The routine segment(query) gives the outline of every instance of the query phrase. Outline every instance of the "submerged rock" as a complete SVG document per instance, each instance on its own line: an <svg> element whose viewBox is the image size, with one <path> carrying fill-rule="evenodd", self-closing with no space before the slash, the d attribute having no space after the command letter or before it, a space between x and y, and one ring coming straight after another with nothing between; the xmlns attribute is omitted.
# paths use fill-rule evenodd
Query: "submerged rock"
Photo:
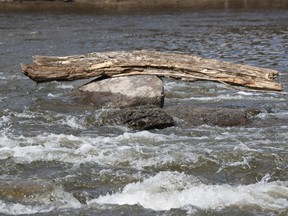
<svg viewBox="0 0 288 216"><path fill-rule="evenodd" d="M0 199L7 203L18 203L31 205L40 204L47 204L53 202L55 206L56 202L59 205L66 205L67 203L71 204L75 206L80 206L79 201L69 193L64 191L61 185L58 185L54 183L45 182L41 181L25 180L10 180L12 181L0 180Z"/></svg>
<svg viewBox="0 0 288 216"><path fill-rule="evenodd" d="M244 125L250 122L252 117L262 112L258 109L247 109L225 108L206 107L204 106L200 107L192 106L193 105L187 106L175 106L162 109L158 107L152 106L142 106L117 110L107 110L102 113L98 119L101 124L116 125L125 126L132 129L143 130L155 129L156 128L160 129L176 125L175 124L175 120L179 126L184 126L188 124L191 126L197 126L205 124L209 125L226 126L233 126Z"/></svg>
<svg viewBox="0 0 288 216"><path fill-rule="evenodd" d="M105 112L103 112L99 118L102 123L104 124L125 126L132 129L141 130L158 129L162 129L168 127L175 125L174 124L173 118L167 114L164 110L158 107L152 106L141 106L139 107L127 108L119 110L112 110Z"/></svg>
<svg viewBox="0 0 288 216"><path fill-rule="evenodd" d="M207 107L201 106L203 107L189 106L174 106L168 108L165 110L168 114L181 120L189 124L194 126L198 126L204 124L210 125L225 126L232 126L243 125L247 124L250 120L249 118L260 113L260 109L246 109L220 108Z"/></svg>
<svg viewBox="0 0 288 216"><path fill-rule="evenodd" d="M91 104L96 108L100 108L104 107L109 108L120 108L140 106L147 105L152 105L162 107L164 100L164 86L162 80L156 76L146 75L139 75L135 76L130 76L111 78L100 80L96 80L89 83L81 87L75 92L73 94L73 99L80 103Z"/></svg>
<svg viewBox="0 0 288 216"><path fill-rule="evenodd" d="M54 189L53 185L47 183L43 183L28 181L11 181L13 182L5 181L1 181L0 184L0 199L5 201L8 202L12 202L19 203L17 202L25 203L29 203L38 202L41 200L42 202L46 202L51 200L53 196L53 193Z"/></svg>

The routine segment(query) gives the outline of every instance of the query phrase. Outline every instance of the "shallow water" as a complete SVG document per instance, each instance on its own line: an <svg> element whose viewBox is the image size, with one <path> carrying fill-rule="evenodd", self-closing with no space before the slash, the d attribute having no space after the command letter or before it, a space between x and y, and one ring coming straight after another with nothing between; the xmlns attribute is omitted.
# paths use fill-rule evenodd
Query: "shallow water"
<svg viewBox="0 0 288 216"><path fill-rule="evenodd" d="M96 51L127 50L143 49L194 54L204 57L271 68L280 71L279 79L287 92L288 80L288 11L215 11L163 14L119 15L36 14L4 13L0 15L0 181L11 185L22 184L27 188L25 181L45 187L47 183L50 189L27 196L10 197L0 186L0 214L75 215L268 215L288 215L288 153L287 149L288 125L288 108L287 95L268 93L247 92L243 90L233 90L221 84L205 82L184 83L165 79L165 107L181 104L193 104L245 108L260 108L263 112L254 118L247 126L223 127L202 125L197 127L185 126L176 126L162 130L140 131L132 131L123 127L98 126L97 117L102 110L95 110L91 107L72 104L66 101L65 94L87 81L78 81L70 83L55 82L37 85L23 75L20 70L19 63L31 63L31 55L64 55L83 54Z"/></svg>

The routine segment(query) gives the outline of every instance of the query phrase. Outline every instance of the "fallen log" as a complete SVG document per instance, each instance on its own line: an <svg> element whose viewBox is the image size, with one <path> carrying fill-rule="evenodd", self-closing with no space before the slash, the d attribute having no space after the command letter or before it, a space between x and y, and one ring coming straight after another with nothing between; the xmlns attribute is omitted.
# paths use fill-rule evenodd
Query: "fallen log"
<svg viewBox="0 0 288 216"><path fill-rule="evenodd" d="M245 87L267 91L283 91L282 85L274 80L278 73L276 70L274 70L252 66L237 64L202 58L197 56L182 54L157 52L151 51L116 51L114 52L97 52L84 55L77 55L60 57L58 56L33 56L33 60L34 64L21 64L22 72L35 82L62 81L70 81L78 79L84 79L101 76L110 77L144 74L190 81L201 80L207 80L236 85L246 86Z"/></svg>

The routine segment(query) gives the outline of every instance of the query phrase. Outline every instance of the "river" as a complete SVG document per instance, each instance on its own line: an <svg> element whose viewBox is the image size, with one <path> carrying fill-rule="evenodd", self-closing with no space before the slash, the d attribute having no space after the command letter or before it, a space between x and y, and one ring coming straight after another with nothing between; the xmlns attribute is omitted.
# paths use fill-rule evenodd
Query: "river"
<svg viewBox="0 0 288 216"><path fill-rule="evenodd" d="M210 82L184 82L165 80L165 106L194 104L241 108L260 108L262 113L253 118L252 122L244 126L222 127L205 125L194 127L188 125L184 127L176 126L160 130L134 131L123 127L101 126L97 123L97 117L101 111L88 107L78 106L65 101L65 95L87 81L63 82L51 82L37 85L22 74L20 68L20 63L31 63L32 55L67 55L82 54L98 51L139 50L143 49L191 54L230 62L247 64L279 70L278 81L284 85L284 91L288 91L288 12L284 10L244 11L232 11L226 10L177 13L141 14L110 14L20 13L0 13L0 211L1 215L163 215L288 215L288 96L284 94L253 92L231 89L221 84ZM9 192L8 186L18 190Z"/></svg>

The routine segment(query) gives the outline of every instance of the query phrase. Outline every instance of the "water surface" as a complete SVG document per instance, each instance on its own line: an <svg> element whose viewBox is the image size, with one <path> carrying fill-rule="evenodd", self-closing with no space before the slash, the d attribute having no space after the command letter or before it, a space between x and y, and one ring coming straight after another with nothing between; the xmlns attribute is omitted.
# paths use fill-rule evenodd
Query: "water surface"
<svg viewBox="0 0 288 216"><path fill-rule="evenodd" d="M0 212L5 215L13 214L62 215L214 215L288 215L288 153L287 149L288 127L288 109L287 94L249 92L232 89L217 83L205 82L188 83L170 80L165 80L166 107L181 104L208 105L241 108L260 108L263 112L254 118L252 123L245 126L231 127L221 127L204 125L196 127L186 126L176 126L162 130L140 131L132 131L123 127L98 126L97 117L102 110L70 104L65 99L65 94L87 81L78 81L70 83L54 82L37 85L20 73L19 63L31 63L31 55L71 55L99 51L130 50L139 50L143 49L192 54L237 63L242 63L279 70L280 74L279 80L287 92L288 80L288 11L215 11L180 13L128 15L90 15L38 13L27 14L15 13L0 13L0 184L21 185L26 188L31 184L39 185L45 188L28 196L11 197L0 189Z"/></svg>

